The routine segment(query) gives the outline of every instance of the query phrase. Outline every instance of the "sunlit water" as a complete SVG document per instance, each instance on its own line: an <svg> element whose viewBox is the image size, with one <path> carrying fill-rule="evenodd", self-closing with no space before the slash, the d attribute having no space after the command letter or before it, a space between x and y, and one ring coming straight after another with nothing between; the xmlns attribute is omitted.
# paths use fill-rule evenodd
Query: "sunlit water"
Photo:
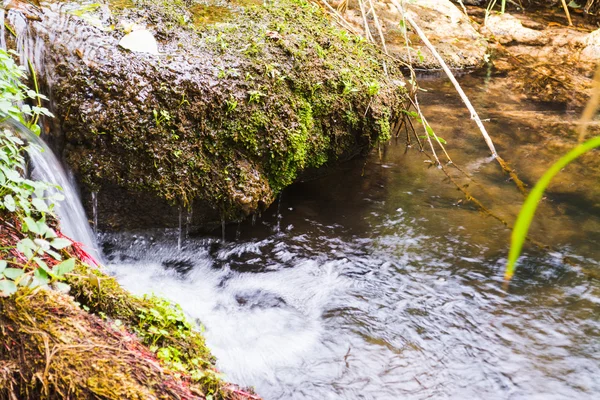
<svg viewBox="0 0 600 400"><path fill-rule="evenodd" d="M367 159L346 164L329 176L289 188L277 204L255 221L227 226L226 243L220 241L220 232L213 237L186 238L178 251L179 232L103 235L104 247L110 270L125 287L138 294L154 292L181 304L186 313L204 327L207 340L227 380L254 387L265 399L476 399L591 399L600 397L600 212L586 197L599 177L574 175L574 185L554 188L538 215L532 236L553 248L545 252L529 246L509 290L501 288L510 232L494 219L479 212L434 168L428 168L423 155L413 149L406 152L403 139ZM507 220L513 220L522 198L485 152L485 145L447 86L434 82L436 93L421 95L435 130L447 140L457 162L487 190L472 183L469 188L488 206ZM528 147L521 137L523 131L542 129L544 124L531 127L531 115L542 116L541 121L573 119L577 116L547 107L525 109L496 89L492 99L474 94L487 91L484 80L463 78L485 119L495 112L489 125L500 151L526 178L540 176L534 161L547 162L555 158L554 151ZM524 160L527 150L534 156Z"/></svg>

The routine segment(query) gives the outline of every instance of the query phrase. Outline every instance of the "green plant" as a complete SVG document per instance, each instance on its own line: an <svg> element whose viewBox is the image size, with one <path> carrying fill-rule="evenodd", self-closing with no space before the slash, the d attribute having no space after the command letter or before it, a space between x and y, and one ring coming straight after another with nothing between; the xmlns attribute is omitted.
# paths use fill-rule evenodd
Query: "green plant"
<svg viewBox="0 0 600 400"><path fill-rule="evenodd" d="M23 154L30 147L7 126L0 133L0 213L6 222L5 231L12 230L7 240L3 236L0 251L0 295L5 296L15 293L19 286L32 288L47 285L53 281L56 287L63 290L69 286L59 281L75 267L75 260L62 250L72 245L70 240L60 236L47 221L47 216L53 217L52 211L54 202L61 201L64 197L55 191L53 186L48 183L30 180L24 177L25 161ZM39 115L51 115L47 110L39 106L31 107L25 104L19 105L24 99L37 100L39 105L44 97L33 91L28 90L20 81L24 73L22 68L17 66L7 52L0 50L0 117L4 121L10 118L33 127ZM25 116L34 117L27 120Z"/></svg>
<svg viewBox="0 0 600 400"><path fill-rule="evenodd" d="M236 100L235 100L232 95L229 100L225 100L225 102L227 109L227 113L232 112L236 109L238 104Z"/></svg>
<svg viewBox="0 0 600 400"><path fill-rule="evenodd" d="M248 92L249 96L249 103L259 103L262 97L266 96L267 95L257 90L253 90Z"/></svg>
<svg viewBox="0 0 600 400"><path fill-rule="evenodd" d="M160 110L160 112L155 109L154 108L153 113L154 119L157 126L159 126L163 123L165 122L169 122L172 118L168 111L164 110Z"/></svg>
<svg viewBox="0 0 600 400"><path fill-rule="evenodd" d="M505 275L505 280L508 281L513 277L517 261L521 253L531 222L545 190L555 175L557 174L570 163L583 154L595 148L600 147L600 135L587 141L579 145L562 157L547 170L533 188L526 199L521 209L511 235L511 242Z"/></svg>
<svg viewBox="0 0 600 400"><path fill-rule="evenodd" d="M379 82L376 81L366 82L367 90L367 94L368 92L369 96L375 96L379 93L380 87L380 86Z"/></svg>
<svg viewBox="0 0 600 400"><path fill-rule="evenodd" d="M17 65L10 55L18 55L12 50L7 51L0 49L0 120L4 121L10 118L15 120L21 123L38 135L40 134L40 129L37 123L40 115L53 116L46 108L41 107L41 100L48 100L45 96L39 93L37 89L37 80L34 71L30 68L33 81L36 90L31 90L21 82L25 77L25 68ZM31 101L38 105L30 106L26 101Z"/></svg>

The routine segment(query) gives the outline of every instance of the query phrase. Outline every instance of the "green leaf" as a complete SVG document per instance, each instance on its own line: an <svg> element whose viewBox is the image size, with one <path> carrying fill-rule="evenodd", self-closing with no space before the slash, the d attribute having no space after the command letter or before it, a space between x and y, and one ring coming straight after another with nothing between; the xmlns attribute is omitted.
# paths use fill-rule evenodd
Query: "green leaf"
<svg viewBox="0 0 600 400"><path fill-rule="evenodd" d="M50 279L46 271L41 268L39 268L34 271L34 280L30 285L30 287L41 286L46 285L49 283Z"/></svg>
<svg viewBox="0 0 600 400"><path fill-rule="evenodd" d="M45 252L56 260L60 261L62 258L60 254L52 250L48 250Z"/></svg>
<svg viewBox="0 0 600 400"><path fill-rule="evenodd" d="M29 217L24 217L23 221L25 224L28 230L29 231L36 234L40 234L40 231L38 227L37 223L33 218Z"/></svg>
<svg viewBox="0 0 600 400"><path fill-rule="evenodd" d="M16 204L14 199L12 195L9 194L4 197L4 205L8 211L13 212L16 210Z"/></svg>
<svg viewBox="0 0 600 400"><path fill-rule="evenodd" d="M44 252L50 249L50 243L44 239L39 238L35 238L37 239L34 239L34 243Z"/></svg>
<svg viewBox="0 0 600 400"><path fill-rule="evenodd" d="M30 285L33 279L31 276L27 275L26 275L19 279L18 286L27 287Z"/></svg>
<svg viewBox="0 0 600 400"><path fill-rule="evenodd" d="M523 244L527 236L531 222L545 190L555 175L557 174L571 162L583 154L597 147L600 147L600 135L576 147L553 164L543 175L530 192L523 205L518 216L511 235L511 244L505 272L505 280L510 280L514 274L517 261L521 253Z"/></svg>
<svg viewBox="0 0 600 400"><path fill-rule="evenodd" d="M33 198L32 201L32 203L35 208L36 209L41 212L49 212L48 206L45 201L39 198Z"/></svg>
<svg viewBox="0 0 600 400"><path fill-rule="evenodd" d="M69 259L65 260L57 265L53 268L54 271L57 276L62 276L70 272L74 269L75 265L75 261L74 257Z"/></svg>
<svg viewBox="0 0 600 400"><path fill-rule="evenodd" d="M21 252L28 258L32 258L34 254L34 251L38 250L37 249L37 247L34 242L30 239L29 238L25 238L18 242L16 248Z"/></svg>
<svg viewBox="0 0 600 400"><path fill-rule="evenodd" d="M5 296L9 296L13 294L17 291L17 287L14 282L7 280L0 280L0 295Z"/></svg>
<svg viewBox="0 0 600 400"><path fill-rule="evenodd" d="M51 245L54 249L59 250L63 249L72 245L71 241L65 238L56 238L51 241Z"/></svg>
<svg viewBox="0 0 600 400"><path fill-rule="evenodd" d="M10 279L15 280L22 276L25 272L21 269L15 268L8 268L4 269L3 274L5 277Z"/></svg>
<svg viewBox="0 0 600 400"><path fill-rule="evenodd" d="M0 260L0 273L1 275L3 271L4 271L7 266L7 262L4 260Z"/></svg>

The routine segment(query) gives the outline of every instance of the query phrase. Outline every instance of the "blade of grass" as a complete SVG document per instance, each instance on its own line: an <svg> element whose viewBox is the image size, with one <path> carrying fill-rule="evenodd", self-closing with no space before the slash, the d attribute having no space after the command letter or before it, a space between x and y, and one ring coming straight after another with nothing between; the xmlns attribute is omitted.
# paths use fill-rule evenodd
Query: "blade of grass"
<svg viewBox="0 0 600 400"><path fill-rule="evenodd" d="M562 157L548 169L532 189L525 201L514 226L511 237L511 245L504 277L507 282L513 277L517 261L519 257L532 220L543 194L553 177L574 160L583 154L597 147L600 147L600 136L599 136L579 145Z"/></svg>

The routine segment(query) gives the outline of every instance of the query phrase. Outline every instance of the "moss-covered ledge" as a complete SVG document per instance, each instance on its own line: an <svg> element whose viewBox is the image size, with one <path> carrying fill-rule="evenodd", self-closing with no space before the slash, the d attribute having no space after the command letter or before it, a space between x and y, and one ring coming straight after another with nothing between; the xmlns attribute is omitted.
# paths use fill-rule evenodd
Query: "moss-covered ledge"
<svg viewBox="0 0 600 400"><path fill-rule="evenodd" d="M196 1L135 0L133 8L112 7L110 16L100 13L106 31L88 25L74 46L72 33L92 18L81 18L82 13L61 14L58 7L42 8L41 21L29 21L34 35L46 40L47 71L53 83L52 95L61 137L56 140L66 159L84 185L88 206L91 192L96 190L101 223L117 228L177 225L177 208L166 205L193 206L193 226L238 219L267 207L282 189L296 180L305 169L321 168L367 152L373 145L390 137L390 127L402 108L405 94L400 66L362 39L336 27L316 4L302 0L277 0L272 2L218 3L226 12L217 13L209 3ZM158 40L160 55L133 53L118 47L126 21L136 21L150 30Z"/></svg>
<svg viewBox="0 0 600 400"><path fill-rule="evenodd" d="M37 399L62 399L66 398L89 399L257 399L258 397L222 380L214 365L215 360L206 345L202 334L189 323L179 307L160 298L151 296L137 297L124 290L116 281L99 270L78 261L76 269L64 281L70 285L69 295L46 288L22 288L10 297L0 297L0 398Z"/></svg>

